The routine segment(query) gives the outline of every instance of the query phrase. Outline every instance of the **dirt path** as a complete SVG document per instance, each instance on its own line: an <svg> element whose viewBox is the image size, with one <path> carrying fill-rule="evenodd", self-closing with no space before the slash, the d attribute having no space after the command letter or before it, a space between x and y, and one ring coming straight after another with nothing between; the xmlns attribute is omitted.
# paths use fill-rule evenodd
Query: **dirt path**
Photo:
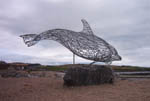
<svg viewBox="0 0 150 101"><path fill-rule="evenodd" d="M43 78L0 78L0 101L150 101L150 81L149 79L137 80L122 80L116 81L114 85L107 84L94 86L71 87L70 88L64 87L63 86L63 81L61 78L57 78L53 75L54 73L50 72L51 76Z"/></svg>

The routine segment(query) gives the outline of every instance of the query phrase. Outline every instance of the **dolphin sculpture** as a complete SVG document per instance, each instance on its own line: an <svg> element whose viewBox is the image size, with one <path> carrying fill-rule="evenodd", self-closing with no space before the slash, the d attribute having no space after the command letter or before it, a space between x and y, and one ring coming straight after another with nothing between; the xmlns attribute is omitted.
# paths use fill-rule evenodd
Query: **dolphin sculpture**
<svg viewBox="0 0 150 101"><path fill-rule="evenodd" d="M96 62L101 62L110 63L113 61L117 61L121 60L121 58L118 54L117 50L111 45L101 38L95 35L94 34L90 26L86 20L82 19L83 26L83 30L79 32L74 31L65 29L56 29L48 30L39 34L27 34L19 36L22 37L25 43L28 47L35 45L37 43L42 40L53 40L58 42L63 45L63 46L67 48L76 55L83 58L94 61L90 64L92 64Z"/></svg>

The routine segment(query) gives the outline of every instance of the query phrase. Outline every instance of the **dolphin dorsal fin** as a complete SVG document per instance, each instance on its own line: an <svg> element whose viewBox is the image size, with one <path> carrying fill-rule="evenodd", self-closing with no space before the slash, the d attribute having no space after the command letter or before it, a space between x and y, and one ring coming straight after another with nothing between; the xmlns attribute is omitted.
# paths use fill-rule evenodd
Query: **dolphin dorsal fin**
<svg viewBox="0 0 150 101"><path fill-rule="evenodd" d="M82 32L90 35L93 35L93 32L90 26L86 20L85 19L81 19L82 25L83 23L83 28Z"/></svg>

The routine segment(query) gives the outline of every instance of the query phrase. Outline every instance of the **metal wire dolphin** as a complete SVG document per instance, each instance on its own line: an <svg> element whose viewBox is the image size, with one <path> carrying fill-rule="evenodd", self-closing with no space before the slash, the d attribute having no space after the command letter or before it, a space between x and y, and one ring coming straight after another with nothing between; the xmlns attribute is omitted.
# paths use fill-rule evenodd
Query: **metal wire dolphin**
<svg viewBox="0 0 150 101"><path fill-rule="evenodd" d="M117 50L111 45L101 38L93 34L93 32L91 28L86 20L82 19L83 26L83 30L79 32L71 31L73 30L61 29L56 29L48 30L39 34L27 34L19 36L22 37L25 43L28 47L35 45L38 42L42 40L53 40L58 42L63 45L63 46L67 48L76 55L83 58L95 61L92 63L97 62L102 62L109 63L107 62L117 61L121 60L121 58L118 54Z"/></svg>

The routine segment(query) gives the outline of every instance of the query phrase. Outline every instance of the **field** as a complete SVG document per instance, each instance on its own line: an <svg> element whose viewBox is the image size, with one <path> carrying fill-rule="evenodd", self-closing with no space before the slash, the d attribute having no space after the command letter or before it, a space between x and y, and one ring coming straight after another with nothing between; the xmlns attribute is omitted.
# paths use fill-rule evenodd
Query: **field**
<svg viewBox="0 0 150 101"><path fill-rule="evenodd" d="M122 66L110 65L110 66L114 71L119 72L127 72L142 71L150 71L150 68L146 67L131 66ZM36 70L40 69L38 70L44 69L50 71L64 71L68 69L68 68L73 66L74 67L78 65L84 65L82 64L78 64L74 65L70 64L68 65L59 65L53 66L55 65L49 66L51 65L43 66L40 67Z"/></svg>
<svg viewBox="0 0 150 101"><path fill-rule="evenodd" d="M89 86L71 87L67 87L63 85L63 78L57 74L60 74L66 70L71 66L76 66L74 65L70 65L50 66L42 66L41 64L41 66L33 70L22 70L18 71L27 74L31 74L35 76L24 77L20 77L16 78L17 77L8 77L6 78L0 77L0 101L150 101L150 84L150 80L149 78L125 78L127 79L116 78L114 84L106 84ZM124 72L145 71L150 71L150 69L148 68L139 67L123 66L111 66L114 70L116 72ZM131 77L131 75L121 75L124 76L129 76ZM132 75L132 76L136 76L137 75ZM2 69L1 72L3 72Z"/></svg>
<svg viewBox="0 0 150 101"><path fill-rule="evenodd" d="M123 80L116 80L114 84L107 84L91 86L70 87L69 88L64 86L63 85L63 79L59 77L56 77L54 74L58 72L45 71L47 77L43 77L23 78L0 78L0 101L150 101L150 85L150 81L149 79L145 79ZM40 73L37 70L36 73Z"/></svg>

